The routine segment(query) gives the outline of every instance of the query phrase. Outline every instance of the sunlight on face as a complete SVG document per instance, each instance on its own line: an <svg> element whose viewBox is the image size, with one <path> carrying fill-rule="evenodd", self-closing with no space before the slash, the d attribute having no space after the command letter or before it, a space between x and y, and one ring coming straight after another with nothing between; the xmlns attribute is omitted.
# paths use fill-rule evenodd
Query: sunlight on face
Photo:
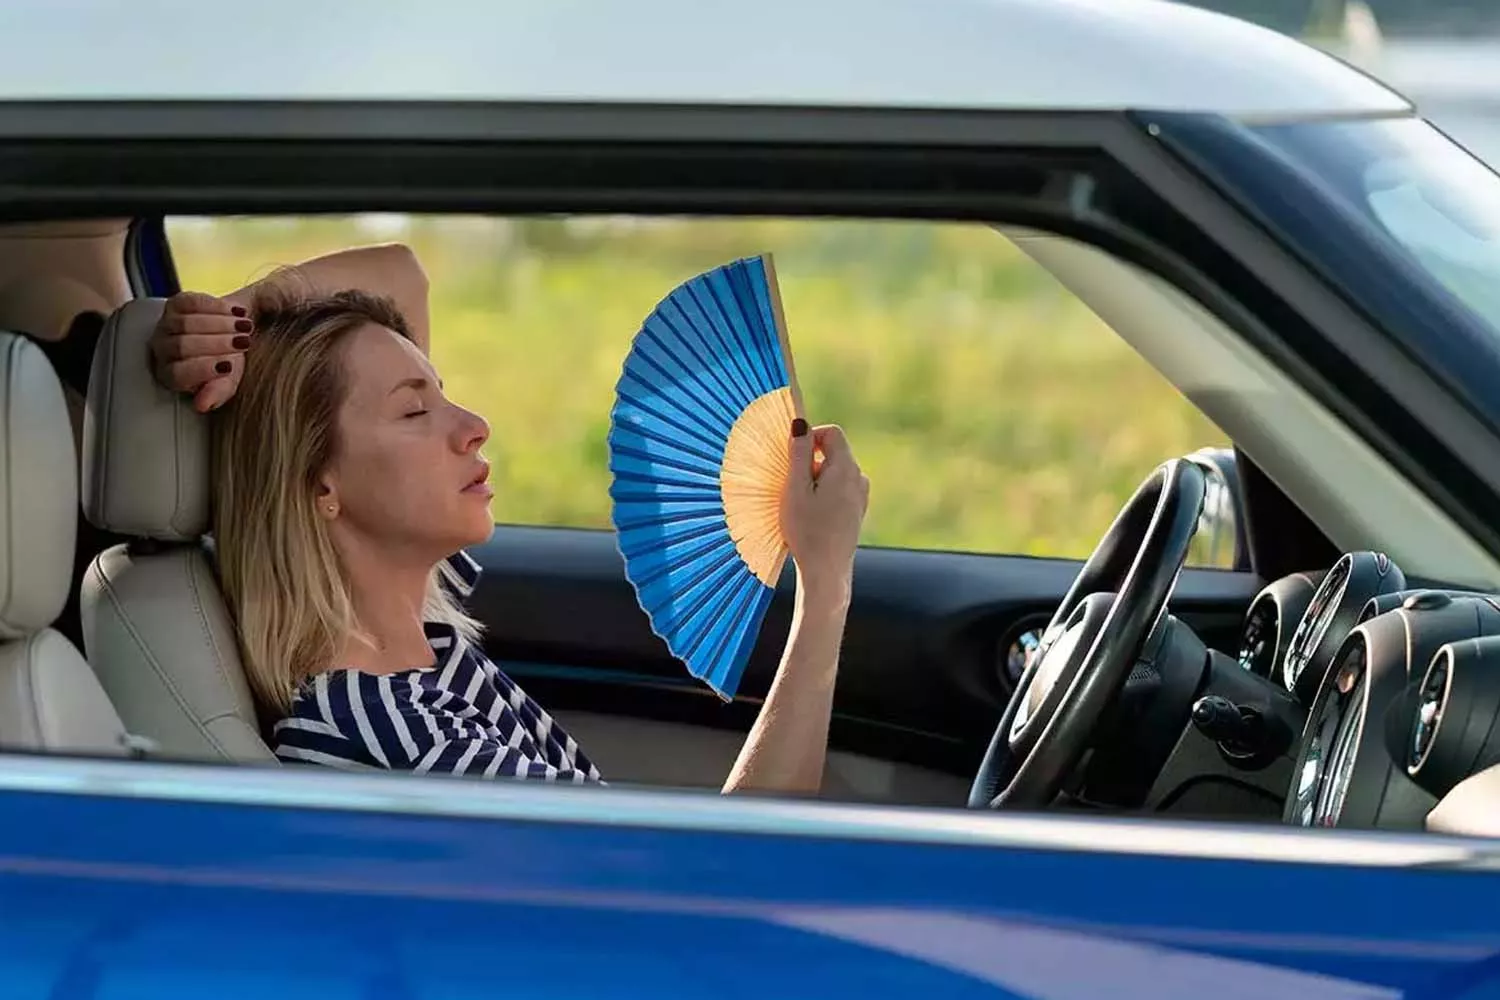
<svg viewBox="0 0 1500 1000"><path fill-rule="evenodd" d="M342 346L346 396L338 418L340 439L323 485L337 501L345 528L370 544L400 549L405 554L435 562L464 547L487 540L493 528L488 480L489 467L479 452L490 432L484 419L445 398L437 373L415 345L387 328L367 325L349 335Z"/></svg>

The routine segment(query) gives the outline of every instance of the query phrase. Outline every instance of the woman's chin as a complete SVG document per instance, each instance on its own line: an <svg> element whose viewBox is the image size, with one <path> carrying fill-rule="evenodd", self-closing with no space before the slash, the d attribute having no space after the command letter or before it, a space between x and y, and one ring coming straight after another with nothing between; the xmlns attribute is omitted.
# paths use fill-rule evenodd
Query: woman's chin
<svg viewBox="0 0 1500 1000"><path fill-rule="evenodd" d="M465 498L466 501L446 511L444 516L429 519L418 529L436 545L440 545L447 553L485 543L493 536L495 525L487 503L480 503L471 498Z"/></svg>
<svg viewBox="0 0 1500 1000"><path fill-rule="evenodd" d="M465 525L465 540L462 547L468 547L482 544L488 541L493 534L495 525L493 518L486 504L482 517L476 517Z"/></svg>

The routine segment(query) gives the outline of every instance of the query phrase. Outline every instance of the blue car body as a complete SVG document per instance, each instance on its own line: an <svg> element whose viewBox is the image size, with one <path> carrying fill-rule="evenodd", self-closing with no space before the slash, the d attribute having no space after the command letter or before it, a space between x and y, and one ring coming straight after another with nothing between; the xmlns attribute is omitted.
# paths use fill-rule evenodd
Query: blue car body
<svg viewBox="0 0 1500 1000"><path fill-rule="evenodd" d="M14 759L0 784L0 992L11 998L436 998L484 996L721 998L778 996L953 997L1480 997L1500 992L1500 927L1492 904L1500 885L1483 842L1430 836L1340 833L789 803L721 802L710 796L501 786L396 776L325 776L142 764L88 764L83 775L58 761Z"/></svg>

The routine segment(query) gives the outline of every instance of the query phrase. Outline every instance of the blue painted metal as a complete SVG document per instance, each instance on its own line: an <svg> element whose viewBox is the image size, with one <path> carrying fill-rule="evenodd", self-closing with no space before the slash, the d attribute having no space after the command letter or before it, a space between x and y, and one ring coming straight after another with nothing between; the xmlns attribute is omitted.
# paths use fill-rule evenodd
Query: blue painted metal
<svg viewBox="0 0 1500 1000"><path fill-rule="evenodd" d="M653 629L690 672L727 701L735 694L775 592L743 559L727 517L721 475L727 447L743 414L763 397L781 389L796 392L777 320L775 276L767 257L739 259L690 278L671 291L644 321L622 366L608 432L611 513L626 574Z"/></svg>
<svg viewBox="0 0 1500 1000"><path fill-rule="evenodd" d="M1500 988L1499 872L1380 866L1381 839L1370 840L1370 867L1007 846L984 836L892 839L651 826L632 813L635 792L527 791L530 818L256 806L217 802L200 787L196 801L0 791L0 993L9 998L275 998L622 997L1020 997L1075 998L1480 996ZM599 823L566 818L581 795L597 795ZM296 786L341 788L297 773L272 776ZM967 818L973 830L1005 829L1006 817ZM625 826L601 821L617 805ZM684 814L703 798L681 796ZM443 779L390 778L429 786ZM217 774L194 769L205 788Z"/></svg>
<svg viewBox="0 0 1500 1000"><path fill-rule="evenodd" d="M131 225L131 239L127 243L127 255L134 254L143 286L136 289L137 294L143 297L167 297L182 291L165 231L165 220L159 216L137 218Z"/></svg>

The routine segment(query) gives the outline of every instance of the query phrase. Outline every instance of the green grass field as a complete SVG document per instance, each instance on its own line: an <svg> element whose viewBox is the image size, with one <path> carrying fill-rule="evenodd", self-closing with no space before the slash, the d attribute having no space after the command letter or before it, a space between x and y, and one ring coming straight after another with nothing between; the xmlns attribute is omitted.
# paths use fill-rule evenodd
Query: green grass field
<svg viewBox="0 0 1500 1000"><path fill-rule="evenodd" d="M952 224L758 220L480 219L359 220L347 217L291 220L175 220L169 228L183 287L223 294L281 264L357 243L399 237L418 251L432 281L433 357L454 398L484 415L491 423L498 521L598 527L609 525L605 441L613 389L630 337L660 297L692 274L739 255L775 252L796 364L813 421L842 423L873 485L865 542L875 545L1067 556L1086 555L1130 492L1157 461L1225 439L1222 434L1082 305L999 235L983 227Z"/></svg>

